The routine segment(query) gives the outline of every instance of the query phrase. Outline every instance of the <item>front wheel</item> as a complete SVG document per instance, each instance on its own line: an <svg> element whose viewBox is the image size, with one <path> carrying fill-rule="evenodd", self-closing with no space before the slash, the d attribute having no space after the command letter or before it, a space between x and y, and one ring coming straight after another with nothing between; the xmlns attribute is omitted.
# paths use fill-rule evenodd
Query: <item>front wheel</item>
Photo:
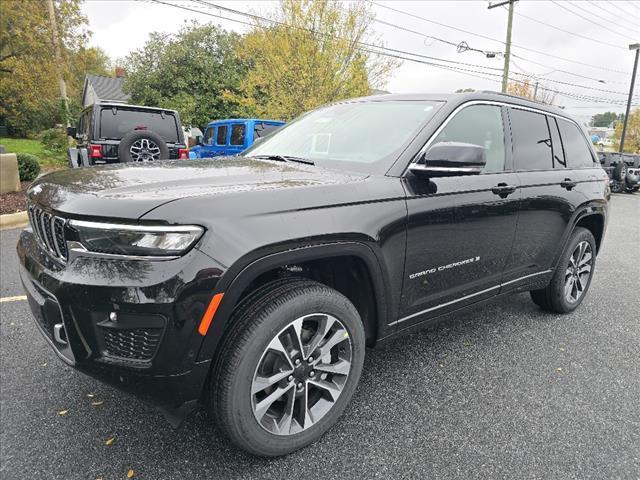
<svg viewBox="0 0 640 480"><path fill-rule="evenodd" d="M277 456L292 452L315 441L335 423L351 399L361 373L365 349L365 336L361 318L352 303L338 292L322 284L305 280L294 280L274 283L249 296L236 310L231 320L231 326L225 337L211 380L211 409L216 422L235 444L251 453L262 456Z"/></svg>
<svg viewBox="0 0 640 480"><path fill-rule="evenodd" d="M596 258L596 246L594 237L590 231L578 226L574 231L558 263L555 274L547 287L539 290L534 290L530 292L533 301L544 310L559 313L568 313L576 309L583 300L589 288L592 279Z"/></svg>

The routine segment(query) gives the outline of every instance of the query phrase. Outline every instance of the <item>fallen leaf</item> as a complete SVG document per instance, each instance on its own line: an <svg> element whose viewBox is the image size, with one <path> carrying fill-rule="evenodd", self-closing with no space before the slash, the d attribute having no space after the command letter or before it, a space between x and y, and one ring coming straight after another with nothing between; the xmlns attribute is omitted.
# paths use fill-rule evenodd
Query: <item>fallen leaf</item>
<svg viewBox="0 0 640 480"><path fill-rule="evenodd" d="M94 396L95 395L90 393L88 394L87 395L88 398L93 398Z"/></svg>
<svg viewBox="0 0 640 480"><path fill-rule="evenodd" d="M40 366L45 367L47 366L47 365L46 361L45 363L44 363Z"/></svg>
<svg viewBox="0 0 640 480"><path fill-rule="evenodd" d="M91 404L93 406L99 406L103 404L105 402L103 401L92 401Z"/></svg>
<svg viewBox="0 0 640 480"><path fill-rule="evenodd" d="M554 370L557 372L562 372L562 368L559 367Z"/></svg>
<svg viewBox="0 0 640 480"><path fill-rule="evenodd" d="M99 476L98 478L97 476L95 480L103 480L103 477Z"/></svg>
<svg viewBox="0 0 640 480"><path fill-rule="evenodd" d="M566 350L564 348L560 348L560 351L563 352Z"/></svg>
<svg viewBox="0 0 640 480"><path fill-rule="evenodd" d="M439 367L444 368L444 364L439 364Z"/></svg>
<svg viewBox="0 0 640 480"><path fill-rule="evenodd" d="M112 445L115 439L113 436L112 438L110 438L105 441L105 445Z"/></svg>
<svg viewBox="0 0 640 480"><path fill-rule="evenodd" d="M133 469L129 469L127 473L127 478L133 478L135 475L135 473Z"/></svg>
<svg viewBox="0 0 640 480"><path fill-rule="evenodd" d="M63 411L59 411L58 414L61 416L65 416L68 412L68 410L61 410Z"/></svg>

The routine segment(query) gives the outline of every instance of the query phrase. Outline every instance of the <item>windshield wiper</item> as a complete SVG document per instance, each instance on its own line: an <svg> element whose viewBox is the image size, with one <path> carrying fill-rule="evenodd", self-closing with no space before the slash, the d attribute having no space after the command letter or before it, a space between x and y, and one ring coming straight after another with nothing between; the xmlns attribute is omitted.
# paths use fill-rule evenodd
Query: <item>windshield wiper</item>
<svg viewBox="0 0 640 480"><path fill-rule="evenodd" d="M278 155L257 155L255 156L250 156L247 158L255 158L271 160L279 161L284 162L292 162L305 164L310 165L316 165L313 161L304 158L292 156Z"/></svg>

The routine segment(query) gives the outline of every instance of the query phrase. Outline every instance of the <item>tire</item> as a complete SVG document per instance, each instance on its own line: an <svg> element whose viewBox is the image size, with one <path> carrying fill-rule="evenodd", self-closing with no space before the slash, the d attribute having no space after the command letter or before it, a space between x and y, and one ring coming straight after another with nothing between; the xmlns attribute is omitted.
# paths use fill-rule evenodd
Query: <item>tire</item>
<svg viewBox="0 0 640 480"><path fill-rule="evenodd" d="M209 385L209 407L216 424L236 446L258 456L272 457L287 454L318 440L340 417L353 395L361 373L365 352L365 334L361 318L352 303L340 293L322 284L307 280L291 279L277 281L260 289L243 301L233 314L215 362ZM267 388L259 379L274 378L275 374L283 377ZM302 405L306 398L314 416L302 416ZM291 349L300 337L303 345L299 350ZM270 398L281 398L270 404ZM315 338L319 342L314 349ZM327 373L331 369L337 373Z"/></svg>
<svg viewBox="0 0 640 480"><path fill-rule="evenodd" d="M118 156L121 163L155 161L169 158L169 151L165 141L162 137L153 131L145 130L134 130L124 135L118 148Z"/></svg>
<svg viewBox="0 0 640 480"><path fill-rule="evenodd" d="M543 289L530 291L533 302L544 310L557 313L570 313L580 305L587 293L595 270L596 254L596 245L594 237L590 231L581 227L576 227L559 261L554 274L548 286ZM584 264L589 266L588 275L580 273L583 269L583 262L589 254L590 256ZM576 249L586 244L584 256ZM569 293L567 293L567 287L574 279ZM578 272L578 282L573 272Z"/></svg>
<svg viewBox="0 0 640 480"><path fill-rule="evenodd" d="M616 164L613 169L613 178L619 182L624 182L626 177L627 171L626 165L622 162L621 161L617 163Z"/></svg>

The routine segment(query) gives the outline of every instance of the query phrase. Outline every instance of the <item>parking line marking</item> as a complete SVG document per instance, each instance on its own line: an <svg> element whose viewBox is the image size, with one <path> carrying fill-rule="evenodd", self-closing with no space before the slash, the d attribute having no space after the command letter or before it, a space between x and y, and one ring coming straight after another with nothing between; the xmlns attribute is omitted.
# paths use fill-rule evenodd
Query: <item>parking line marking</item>
<svg viewBox="0 0 640 480"><path fill-rule="evenodd" d="M23 301L27 299L27 297L23 295L19 296L5 297L1 297L0 299L0 303L11 302L19 301Z"/></svg>

